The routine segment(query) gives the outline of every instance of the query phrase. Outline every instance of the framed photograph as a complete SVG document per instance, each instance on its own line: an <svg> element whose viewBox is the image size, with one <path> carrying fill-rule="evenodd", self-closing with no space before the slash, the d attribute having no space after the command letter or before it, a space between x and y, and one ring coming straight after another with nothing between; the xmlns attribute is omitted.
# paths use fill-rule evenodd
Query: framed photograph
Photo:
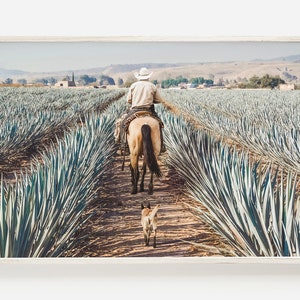
<svg viewBox="0 0 300 300"><path fill-rule="evenodd" d="M121 41L105 39L70 39L54 41L46 38L32 41L7 39L1 42L0 55L5 68L1 68L2 118L3 134L1 152L3 215L2 221L3 233L1 252L2 257L271 257L299 257L298 202L298 124L299 54L300 44L299 40L261 41L222 41L218 40L156 41L139 38ZM144 124L152 113L160 129L155 136L151 127L151 150L155 155L155 168L146 159L152 154L139 146L130 134L129 126L139 120ZM127 126L123 135L114 136L117 122L124 114L130 117L119 125L120 132ZM80 134L81 144L73 144ZM107 122L98 124L105 117Z"/></svg>
<svg viewBox="0 0 300 300"><path fill-rule="evenodd" d="M0 166L1 178L0 235L1 278L13 279L18 271L21 277L29 273L29 278L46 277L66 291L61 279L67 277L69 282L80 280L89 286L92 296L100 279L105 294L112 288L108 283L116 279L119 287L129 294L133 280L150 279L164 290L159 278L166 278L180 296L187 289L198 290L200 280L203 292L209 294L215 278L221 278L221 288L230 294L231 280L243 276L260 284L257 277L264 276L266 286L276 289L281 279L271 275L291 276L287 285L293 289L299 273L299 153L300 39L297 35L261 36L142 35L26 35L9 34L0 36L0 113L1 125ZM137 294L144 292L142 285L136 288ZM247 287L239 281L241 289Z"/></svg>

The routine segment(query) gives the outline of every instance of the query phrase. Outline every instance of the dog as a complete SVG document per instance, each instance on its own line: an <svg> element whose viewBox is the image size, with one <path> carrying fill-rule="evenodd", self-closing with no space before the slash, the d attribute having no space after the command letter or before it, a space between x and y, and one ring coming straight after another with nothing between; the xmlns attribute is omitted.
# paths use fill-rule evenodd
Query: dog
<svg viewBox="0 0 300 300"><path fill-rule="evenodd" d="M153 248L156 248L156 241L157 221L157 213L160 206L160 204L156 205L152 210L149 203L151 202L147 202L146 207L144 203L141 204L141 224L143 228L144 239L145 241L145 246L149 246L150 238L151 233L154 232L153 243Z"/></svg>

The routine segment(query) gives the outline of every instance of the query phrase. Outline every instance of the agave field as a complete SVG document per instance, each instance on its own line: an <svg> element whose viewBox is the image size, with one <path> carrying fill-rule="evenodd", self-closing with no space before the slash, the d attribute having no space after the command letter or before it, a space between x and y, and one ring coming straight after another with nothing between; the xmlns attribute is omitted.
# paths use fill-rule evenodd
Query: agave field
<svg viewBox="0 0 300 300"><path fill-rule="evenodd" d="M200 204L192 208L199 218L203 218L236 249L236 254L242 256L300 256L299 194L299 181L298 177L300 160L299 121L300 111L299 92L220 90L206 90L204 91L167 91L164 96L170 101L168 105L173 111L178 112L176 116L162 112L168 133L166 135L170 165L174 166L185 180L188 191Z"/></svg>
<svg viewBox="0 0 300 300"><path fill-rule="evenodd" d="M299 138L300 108L298 91L254 90L162 90L166 103L156 109L165 124L165 141L168 151L167 164L176 170L184 180L186 193L194 199L191 209L195 217L205 221L233 247L236 256L300 256L299 196L300 144ZM82 215L88 204L92 202L116 151L113 134L115 121L126 109L125 89L108 90L94 89L8 88L0 89L0 169L1 175L0 198L0 257L59 257L76 243L76 231L87 221Z"/></svg>
<svg viewBox="0 0 300 300"><path fill-rule="evenodd" d="M76 229L85 221L80 217L87 204L93 199L95 190L105 172L105 166L109 163L114 152L114 128L115 116L121 113L114 102L124 96L124 91L84 90L18 89L6 88L1 91L1 126L0 151L2 174L1 178L0 209L0 257L37 257L60 256L74 241L73 237ZM9 168L17 170L19 165L29 155L33 156L30 167L15 175L15 183L3 178Z"/></svg>

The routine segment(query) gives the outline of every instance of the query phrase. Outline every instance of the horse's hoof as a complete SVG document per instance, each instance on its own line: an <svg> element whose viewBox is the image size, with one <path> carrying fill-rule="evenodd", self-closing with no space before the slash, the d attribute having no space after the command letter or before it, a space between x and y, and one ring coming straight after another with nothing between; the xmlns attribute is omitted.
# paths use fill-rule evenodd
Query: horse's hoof
<svg viewBox="0 0 300 300"><path fill-rule="evenodd" d="M131 192L131 194L137 194L138 190L138 188L134 186L133 185Z"/></svg>

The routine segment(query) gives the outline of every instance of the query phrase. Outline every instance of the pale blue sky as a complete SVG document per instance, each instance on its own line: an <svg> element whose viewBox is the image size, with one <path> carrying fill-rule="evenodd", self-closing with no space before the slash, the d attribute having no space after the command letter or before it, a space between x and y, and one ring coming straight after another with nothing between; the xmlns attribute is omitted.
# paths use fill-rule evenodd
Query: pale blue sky
<svg viewBox="0 0 300 300"><path fill-rule="evenodd" d="M0 43L0 68L11 69L16 69L34 72L42 72L68 70L72 70L101 67L113 64L161 63L184 63L232 61L236 60L243 61L258 59L270 59L283 56L296 55L300 55L300 42L84 42L50 43L30 42L24 43L15 42L11 43Z"/></svg>

